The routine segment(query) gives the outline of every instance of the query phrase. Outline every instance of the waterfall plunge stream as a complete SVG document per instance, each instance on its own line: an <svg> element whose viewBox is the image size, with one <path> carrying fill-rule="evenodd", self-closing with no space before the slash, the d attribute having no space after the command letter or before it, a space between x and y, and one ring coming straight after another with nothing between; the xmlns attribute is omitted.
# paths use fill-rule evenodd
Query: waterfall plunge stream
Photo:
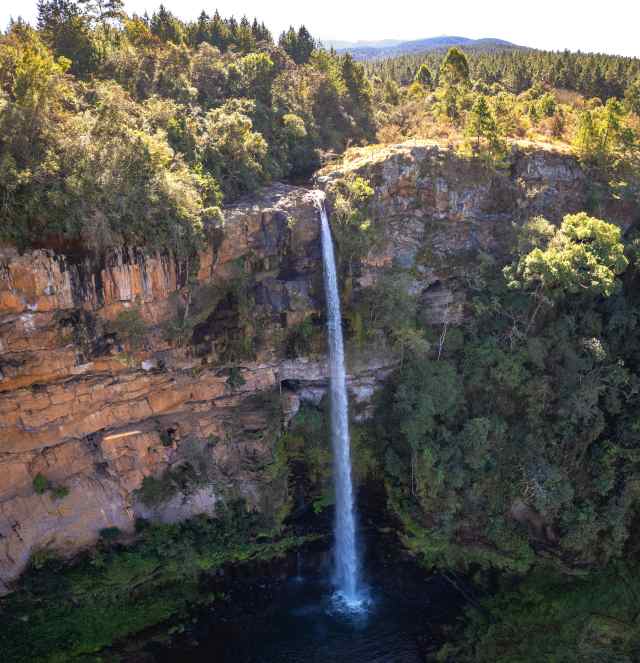
<svg viewBox="0 0 640 663"><path fill-rule="evenodd" d="M323 194L319 191L317 199L321 222L321 235L323 258L323 267L327 312L327 320L330 387L331 433L334 460L335 518L334 583L336 587L336 600L344 607L351 611L361 609L365 603L360 584L360 567L356 534L356 524L352 478L347 393L341 313L334 251L330 227Z"/></svg>

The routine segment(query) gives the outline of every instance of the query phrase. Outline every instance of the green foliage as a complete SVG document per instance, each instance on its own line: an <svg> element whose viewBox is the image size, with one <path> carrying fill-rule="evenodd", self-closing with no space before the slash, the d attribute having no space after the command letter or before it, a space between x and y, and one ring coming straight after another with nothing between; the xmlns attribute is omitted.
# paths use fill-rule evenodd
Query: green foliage
<svg viewBox="0 0 640 663"><path fill-rule="evenodd" d="M557 103L554 96L548 92L545 93L538 99L537 104L538 111L541 116L552 117L556 113L557 107Z"/></svg>
<svg viewBox="0 0 640 663"><path fill-rule="evenodd" d="M593 109L586 109L580 115L578 125L573 144L576 151L581 160L587 164L603 168L611 168L616 165L616 161L627 156L627 151L637 149L636 142L636 137L632 129L626 126L624 119L624 108L621 102L616 99L609 99L605 106L598 106Z"/></svg>
<svg viewBox="0 0 640 663"><path fill-rule="evenodd" d="M36 549L32 554L29 560L29 569L38 571L42 569L60 562L60 559L55 552L47 548L42 548L40 549Z"/></svg>
<svg viewBox="0 0 640 663"><path fill-rule="evenodd" d="M60 500L65 498L70 492L68 487L50 482L43 474L39 473L34 478L32 484L34 490L38 495L42 495L48 492L53 500Z"/></svg>
<svg viewBox="0 0 640 663"><path fill-rule="evenodd" d="M313 508L320 512L324 507L333 503L332 460L329 433L329 427L323 412L317 408L307 404L303 404L299 411L291 422L288 430L281 438L281 443L289 465L298 467L300 472L305 478L305 491L307 499L316 506Z"/></svg>
<svg viewBox="0 0 640 663"><path fill-rule="evenodd" d="M130 308L120 312L115 319L109 324L109 328L116 334L118 338L134 349L139 348L143 345L147 332L148 334L147 326L138 308Z"/></svg>
<svg viewBox="0 0 640 663"><path fill-rule="evenodd" d="M231 367L229 371L229 376L227 380L227 384L234 390L239 388L243 386L246 382L239 367Z"/></svg>
<svg viewBox="0 0 640 663"><path fill-rule="evenodd" d="M189 318L184 317L184 312L182 311L177 316L166 321L163 326L163 335L166 340L179 347L187 344L191 341L194 326L193 321Z"/></svg>
<svg viewBox="0 0 640 663"><path fill-rule="evenodd" d="M359 140L367 140L373 138L372 103L372 95L371 86L362 63L355 62L348 52L340 60L340 76L346 92L345 99L345 107L357 126L357 136Z"/></svg>
<svg viewBox="0 0 640 663"><path fill-rule="evenodd" d="M144 477L141 487L137 491L137 496L142 503L150 507L155 507L167 501L179 492L180 486L178 482L174 480L174 473L167 469L161 476L155 477L151 475Z"/></svg>
<svg viewBox="0 0 640 663"><path fill-rule="evenodd" d="M51 488L51 495L54 500L61 500L68 496L70 491L68 487L61 485L56 485Z"/></svg>
<svg viewBox="0 0 640 663"><path fill-rule="evenodd" d="M312 53L316 46L315 42L305 27L301 26L296 33L294 28L290 27L288 31L282 33L279 40L279 44L295 62L297 64L303 64L308 63Z"/></svg>
<svg viewBox="0 0 640 663"><path fill-rule="evenodd" d="M450 49L441 63L438 78L438 85L437 96L441 113L452 121L458 122L465 105L465 96L469 87L469 67L465 54L456 47Z"/></svg>
<svg viewBox="0 0 640 663"><path fill-rule="evenodd" d="M464 53L469 71L469 78L489 86L497 85L515 94L523 93L537 83L553 88L572 91L588 98L596 97L605 101L612 97L623 98L627 89L638 77L640 70L638 59L594 53L555 51L467 48ZM447 55L439 50L428 53L417 53L381 60L377 59L367 63L368 72L383 79L391 77L398 82L406 83L411 81L420 66L425 63L433 71L439 71Z"/></svg>
<svg viewBox="0 0 640 663"><path fill-rule="evenodd" d="M640 576L636 567L616 562L602 571L579 578L563 577L550 568L541 568L521 583L511 588L506 587L494 597L482 601L481 610L468 608L469 621L463 637L445 647L438 660L481 663L486 662L508 663L513 661L536 663L540 661L582 661L589 663L612 661L630 663L640 656L640 628L637 622L637 607L640 594Z"/></svg>
<svg viewBox="0 0 640 663"><path fill-rule="evenodd" d="M381 340L398 353L403 363L405 356L418 359L426 356L430 346L417 320L417 298L411 291L412 280L410 274L398 270L382 274L374 285L361 291L352 306L351 321L352 330L360 346L366 342L374 344Z"/></svg>
<svg viewBox="0 0 640 663"><path fill-rule="evenodd" d="M223 190L232 197L236 197L241 193L255 189L269 178L262 165L267 153L268 146L261 134L253 131L253 124L249 114L255 109L251 102L233 99L228 101L221 107L209 111L204 122L205 135L203 139L203 163L221 183Z"/></svg>
<svg viewBox="0 0 640 663"><path fill-rule="evenodd" d="M17 22L0 39L0 193L4 205L0 239L24 248L38 246L59 248L78 243L98 252L125 245L171 250L183 257L191 255L204 241L204 226L218 219L223 195L227 203L275 178L308 173L319 165L318 148L340 150L349 143L373 136L373 113L368 82L361 65L318 49L304 26L295 33L295 43L276 48L265 25L201 14L196 22L184 23L162 6L148 20L124 15L119 1L77 3L70 0L42 0L37 32Z"/></svg>
<svg viewBox="0 0 640 663"><path fill-rule="evenodd" d="M99 534L101 539L107 542L112 542L118 539L122 534L121 530L117 527L107 527L109 528L104 528L100 530Z"/></svg>
<svg viewBox="0 0 640 663"><path fill-rule="evenodd" d="M505 144L500 134L497 122L492 112L484 95L479 95L473 105L466 119L466 135L475 142L472 145L474 153L480 153L482 147L484 152L490 159L494 159L502 157L505 151Z"/></svg>
<svg viewBox="0 0 640 663"><path fill-rule="evenodd" d="M300 323L289 330L285 342L285 352L287 357L292 358L296 358L302 356L309 356L313 349L313 341L317 331L314 325L311 317L307 317Z"/></svg>
<svg viewBox="0 0 640 663"><path fill-rule="evenodd" d="M627 108L632 112L639 116L640 116L640 75L636 80L630 83L625 92L625 96L624 97Z"/></svg>
<svg viewBox="0 0 640 663"><path fill-rule="evenodd" d="M175 316L164 323L163 328L164 338L178 346L184 346L192 340L194 329L199 325L205 324L207 320L216 310L218 306L230 297L234 293L239 293L246 285L243 276L239 279L234 277L222 284L213 284L209 283L197 284L190 278L185 296L181 297L175 295L173 299L175 306Z"/></svg>
<svg viewBox="0 0 640 663"><path fill-rule="evenodd" d="M172 446L173 442L173 436L171 430L162 430L160 433L160 439L164 447Z"/></svg>
<svg viewBox="0 0 640 663"><path fill-rule="evenodd" d="M602 187L615 189L614 195L623 195L631 199L636 197L640 175L640 134L637 116L633 111L640 66L637 60L590 54L550 53L476 48L464 53L458 49L442 52L408 55L367 63L367 69L375 90L374 98L380 143L393 143L409 139L428 139L460 147L466 142L466 151L478 152L496 165L501 165L506 155L506 140L572 144L574 151ZM429 71L438 72L435 91L430 94ZM423 75L427 84L419 83Z"/></svg>
<svg viewBox="0 0 640 663"><path fill-rule="evenodd" d="M43 474L39 473L34 477L33 482L33 488L36 493L41 495L45 493L49 488L49 482Z"/></svg>
<svg viewBox="0 0 640 663"><path fill-rule="evenodd" d="M95 70L100 58L99 47L91 32L89 19L80 5L68 0L39 0L38 5L38 27L42 35L43 39L57 56L67 58L71 66L71 71L75 74L86 74Z"/></svg>
<svg viewBox="0 0 640 663"><path fill-rule="evenodd" d="M469 79L469 64L466 56L458 47L451 47L448 51L440 66L439 79L441 84L454 86L468 83Z"/></svg>
<svg viewBox="0 0 640 663"><path fill-rule="evenodd" d="M72 92L60 66L53 61L35 34L11 34L0 43L0 80L6 77L5 90L11 94L6 104L0 106L0 122L5 138L0 156L0 186L4 194L7 221L0 231L3 238L20 246L79 238L90 247L102 249L127 243L151 246L170 246L180 253L191 250L200 238L202 220L210 214L206 206L204 180L186 167L170 148L163 132L145 132L143 112L116 83L96 83L91 95L93 109L76 114L66 111Z"/></svg>
<svg viewBox="0 0 640 663"><path fill-rule="evenodd" d="M179 525L154 525L139 523L137 541L132 546L103 546L70 564L44 554L21 581L20 591L3 599L3 623L0 632L0 646L5 660L19 662L66 661L87 656L95 657L105 647L168 619L185 615L192 604L211 602L215 597L202 592L199 580L203 573L213 573L224 564L277 557L306 541L301 537L269 538L260 537L263 524L258 514L247 513L241 505L232 504L216 520L198 517Z"/></svg>
<svg viewBox="0 0 640 663"><path fill-rule="evenodd" d="M351 272L356 261L362 258L375 243L377 238L376 229L372 224L369 215L369 204L375 192L369 182L359 176L355 176L338 181L332 211L332 228L336 238L340 264L343 271Z"/></svg>
<svg viewBox="0 0 640 663"><path fill-rule="evenodd" d="M468 568L471 563L523 573L536 561L534 550L542 546L551 564L562 570L598 567L623 554L631 536L640 498L635 477L640 460L635 437L638 399L637 344L631 331L638 323L638 300L634 288L635 264L619 277L627 264L618 227L580 214L570 215L558 229L539 217L529 222L517 240L517 258L506 276L521 287L512 289L497 265L488 262L479 267L476 287L471 280L471 319L463 329L464 339L453 344L444 343L441 354L405 364L389 384L376 413L376 429L390 505L402 523L401 541L430 566ZM532 269L546 261L545 271ZM634 256L631 240L627 255ZM536 262L525 260L537 254Z"/></svg>
<svg viewBox="0 0 640 663"><path fill-rule="evenodd" d="M566 294L584 293L610 295L614 293L620 282L617 278L626 269L628 262L624 255L620 229L614 225L583 213L565 216L560 228L554 232L543 221L535 220L534 224L525 226L522 233L531 237L530 242L536 248L521 257L515 267L507 268L506 273L512 287L541 288L548 296L557 297ZM546 247L537 246L543 233L545 235Z"/></svg>
<svg viewBox="0 0 640 663"><path fill-rule="evenodd" d="M188 495L198 488L209 483L212 474L211 459L207 452L207 447L197 440L187 440L179 446L180 461L166 469L158 476L149 475L144 478L140 488L136 492L136 496L142 503L151 508L159 506L179 494Z"/></svg>
<svg viewBox="0 0 640 663"><path fill-rule="evenodd" d="M418 69L415 75L414 80L421 84L425 88L430 89L433 85L433 78L430 70L427 64L423 62Z"/></svg>
<svg viewBox="0 0 640 663"><path fill-rule="evenodd" d="M161 4L158 11L153 13L149 25L151 33L157 37L162 41L169 42L176 44L180 44L184 41L185 35L184 27L176 17Z"/></svg>

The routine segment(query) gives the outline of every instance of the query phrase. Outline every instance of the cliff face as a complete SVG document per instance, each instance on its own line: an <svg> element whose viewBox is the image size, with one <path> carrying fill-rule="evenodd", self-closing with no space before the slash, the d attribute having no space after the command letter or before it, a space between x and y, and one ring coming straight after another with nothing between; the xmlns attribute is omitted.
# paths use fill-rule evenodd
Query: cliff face
<svg viewBox="0 0 640 663"><path fill-rule="evenodd" d="M221 494L244 496L253 507L265 508L264 500L282 501L281 490L262 476L271 459L271 440L281 425L266 397L286 374L278 344L269 340L285 325L319 308L311 284L318 267L317 223L314 202L305 190L277 185L247 205L227 210L224 229L200 257L197 284L224 284L238 272L251 272L252 287L260 292L250 316L261 321L264 340L251 360L234 362L234 378L230 380L229 364L211 363L213 354L169 344L164 338L162 322L178 317L189 267L169 256L147 256L135 251L115 253L100 264L88 257L74 259L41 251L19 256L9 248L2 251L0 276L1 339L0 424L0 578L7 582L20 572L33 551L47 547L68 552L94 542L101 528L114 527L131 532L136 515L174 521L199 512L214 512ZM169 469L182 467L205 462L207 482L148 505L135 496L146 476L160 477ZM144 326L144 337L135 345L122 340L109 326L124 312L134 310ZM65 486L69 495L57 499L51 490L35 493L33 479L40 473L54 486ZM214 335L212 319L201 322L201 335ZM225 336L244 334L230 322ZM216 318L230 317L223 303Z"/></svg>
<svg viewBox="0 0 640 663"><path fill-rule="evenodd" d="M427 324L460 323L464 317L468 282L483 253L499 260L507 259L516 228L529 218L540 215L557 224L564 215L589 209L597 216L626 227L634 218L634 204L599 195L575 158L567 154L543 150L525 151L515 147L505 168L496 169L483 165L478 159L463 159L453 152L426 141L412 141L404 144L381 147L367 147L350 150L342 162L327 167L318 174L318 183L328 192L330 200L339 181L359 176L368 180L375 191L371 208L373 223L381 227L383 238L366 256L357 286L367 288L382 270L392 268L409 271L415 279L412 289L419 295L423 319Z"/></svg>
<svg viewBox="0 0 640 663"><path fill-rule="evenodd" d="M173 522L201 512L214 514L220 501L242 496L251 507L276 515L287 501L286 484L274 469L274 441L304 398L317 402L326 390L326 370L321 342L312 356L300 357L290 346L302 322L314 318L316 329L322 331L323 299L318 217L313 196L303 188L275 184L250 200L225 211L224 224L212 232L210 245L199 257L197 266L169 255L149 255L129 249L102 258L37 251L20 256L11 248L0 249L0 584L16 578L34 552L45 548L69 554L96 541L101 529L115 527L130 533L138 516ZM497 174L432 145L408 145L364 150L320 174L319 182L330 194L335 181L359 173L374 185L373 221L382 226L383 242L365 258L355 287L367 288L382 270L394 267L413 270L424 319L431 324L459 323L465 316L464 266L480 251L497 255L503 253L514 223L538 213L558 221L564 213L585 209L589 193L587 181L572 158L552 153L517 154L509 170ZM379 351L351 359L349 380L352 397L364 405L394 365L394 357ZM625 225L629 210L606 201L606 218Z"/></svg>

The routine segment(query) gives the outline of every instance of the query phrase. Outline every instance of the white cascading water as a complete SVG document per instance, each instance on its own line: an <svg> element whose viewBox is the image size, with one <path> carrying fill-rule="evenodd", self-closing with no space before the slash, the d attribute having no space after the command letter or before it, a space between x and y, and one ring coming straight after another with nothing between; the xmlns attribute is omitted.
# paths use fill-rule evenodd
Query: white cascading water
<svg viewBox="0 0 640 663"><path fill-rule="evenodd" d="M334 462L335 508L335 524L334 581L339 601L349 609L356 609L363 605L360 583L360 569L356 536L356 525L352 478L347 393L341 313L334 251L330 227L323 192L318 192L317 201L321 219L321 234L327 315L330 381L331 432Z"/></svg>

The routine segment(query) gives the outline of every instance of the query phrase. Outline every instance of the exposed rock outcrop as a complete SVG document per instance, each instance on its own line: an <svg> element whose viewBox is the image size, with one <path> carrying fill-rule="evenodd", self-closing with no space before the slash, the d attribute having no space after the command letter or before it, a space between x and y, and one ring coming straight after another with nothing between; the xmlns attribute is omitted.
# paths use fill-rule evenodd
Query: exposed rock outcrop
<svg viewBox="0 0 640 663"><path fill-rule="evenodd" d="M380 270L393 267L414 270L416 277L414 288L420 294L423 319L427 324L460 323L464 316L468 278L482 253L501 259L509 248L515 228L533 216L541 215L558 224L564 215L589 209L599 216L624 227L632 221L636 212L632 202L603 196L594 210L591 182L572 155L549 150L514 148L507 167L498 169L484 164L481 160L461 157L454 152L429 141L413 141L396 145L355 148L348 152L343 160L326 167L317 176L318 183L332 196L336 182L359 175L369 181L375 192L372 205L373 223L382 228L383 240L366 258L359 281L362 288L371 285Z"/></svg>
<svg viewBox="0 0 640 663"><path fill-rule="evenodd" d="M136 516L172 522L201 512L214 513L219 502L240 495L250 506L273 514L286 499L286 486L269 472L275 438L305 400L319 402L326 391L326 365L319 347L313 357L292 358L286 340L302 321L312 317L321 331L323 303L318 217L314 197L303 188L277 184L225 211L223 225L211 230L209 247L200 254L197 267L168 254L148 255L132 248L101 256L58 255L42 250L20 255L10 247L0 248L0 583L8 583L19 574L34 551L48 548L71 553L94 542L104 527L132 531ZM413 270L424 319L430 324L459 323L465 316L464 272L470 258L480 251L497 255L503 251L514 223L538 213L557 221L563 214L585 208L588 183L573 158L552 153L515 154L510 171L498 173L429 144L363 149L320 175L319 183L330 192L332 183L355 172L369 179L375 189L374 222L384 225L384 243L366 258L356 285L367 288L382 270L397 266ZM375 351L350 360L349 386L358 418L370 414L370 396L396 365L393 356ZM607 218L624 224L629 216L623 206L607 202ZM50 489L35 491L34 478L44 476ZM180 334L168 334L169 324L180 322ZM127 336L126 320L136 328Z"/></svg>

